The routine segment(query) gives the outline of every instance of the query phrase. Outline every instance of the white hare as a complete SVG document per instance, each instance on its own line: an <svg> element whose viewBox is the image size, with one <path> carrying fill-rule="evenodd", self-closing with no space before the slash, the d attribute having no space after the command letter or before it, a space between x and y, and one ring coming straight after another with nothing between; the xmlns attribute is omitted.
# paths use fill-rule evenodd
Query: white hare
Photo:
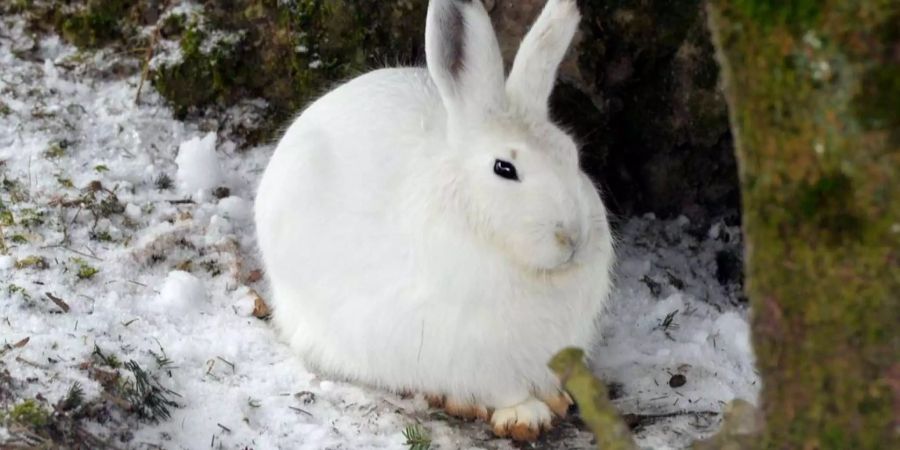
<svg viewBox="0 0 900 450"><path fill-rule="evenodd" d="M489 419L496 434L522 440L533 439L550 425L554 413L564 415L570 401L546 364L556 352L567 346L588 346L596 334L596 321L608 295L614 253L605 208L591 180L580 170L576 143L548 117L548 101L559 66L581 19L574 0L550 0L524 40L507 79L490 17L479 0L431 0L426 27L427 68L394 68L377 70L349 81L316 101L291 125L277 147L260 183L255 210L259 244L272 290L273 320L284 337L314 371L395 391L422 392L456 414Z"/></svg>

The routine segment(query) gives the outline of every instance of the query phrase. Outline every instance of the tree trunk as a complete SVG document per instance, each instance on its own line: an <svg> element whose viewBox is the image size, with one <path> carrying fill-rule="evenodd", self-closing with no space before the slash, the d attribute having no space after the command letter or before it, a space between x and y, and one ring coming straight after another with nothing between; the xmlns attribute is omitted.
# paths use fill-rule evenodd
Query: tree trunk
<svg viewBox="0 0 900 450"><path fill-rule="evenodd" d="M753 310L753 338L764 386L761 402L766 421L764 439L755 441L753 447L803 449L875 449L898 448L900 397L900 213L900 2L893 0L855 1L842 0L777 2L759 0L711 0L710 22L720 59L738 156L747 247L747 287Z"/></svg>

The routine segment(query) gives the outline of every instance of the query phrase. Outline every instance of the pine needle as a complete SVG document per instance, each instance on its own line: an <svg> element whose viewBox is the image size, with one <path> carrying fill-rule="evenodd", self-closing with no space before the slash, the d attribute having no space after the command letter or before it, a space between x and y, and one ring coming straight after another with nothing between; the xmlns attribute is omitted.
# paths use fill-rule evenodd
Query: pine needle
<svg viewBox="0 0 900 450"><path fill-rule="evenodd" d="M134 380L127 380L122 387L122 392L127 400L140 417L154 422L170 418L170 408L180 406L167 396L176 393L163 387L134 361L130 360L123 366L133 374Z"/></svg>
<svg viewBox="0 0 900 450"><path fill-rule="evenodd" d="M171 359L169 359L161 347L161 352L157 353L151 350L149 351L152 356L157 364L158 368L162 370L166 370L170 368L174 364Z"/></svg>
<svg viewBox="0 0 900 450"><path fill-rule="evenodd" d="M75 382L68 391L66 396L63 401L61 406L62 410L67 411L75 410L83 404L84 398L84 392L79 382Z"/></svg>
<svg viewBox="0 0 900 450"><path fill-rule="evenodd" d="M429 450L431 447L431 439L430 437L425 429L416 424L408 426L403 430L402 434L406 439L406 444L409 448L409 450Z"/></svg>
<svg viewBox="0 0 900 450"><path fill-rule="evenodd" d="M99 347L99 346L95 344L94 349L92 355L97 357L101 363L107 366L115 369L120 367L121 363L115 355L108 355L103 352Z"/></svg>

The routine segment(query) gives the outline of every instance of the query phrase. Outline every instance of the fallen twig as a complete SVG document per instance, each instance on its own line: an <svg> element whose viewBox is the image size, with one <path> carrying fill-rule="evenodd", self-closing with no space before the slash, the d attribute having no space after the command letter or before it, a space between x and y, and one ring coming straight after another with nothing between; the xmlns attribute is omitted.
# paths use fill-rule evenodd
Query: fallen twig
<svg viewBox="0 0 900 450"><path fill-rule="evenodd" d="M708 417L721 415L720 413L715 411L678 411L674 412L657 414L624 414L623 419L626 425L633 430L637 428L649 425L661 420L685 415L694 416L706 416Z"/></svg>
<svg viewBox="0 0 900 450"><path fill-rule="evenodd" d="M610 401L605 385L591 373L584 361L584 353L581 349L573 348L567 348L558 353L551 361L549 365L559 379L564 388L573 396L578 406L582 420L589 426L596 438L598 449L611 450L633 450L637 449L629 429Z"/></svg>
<svg viewBox="0 0 900 450"><path fill-rule="evenodd" d="M48 370L49 368L48 366L33 362L23 358L21 356L17 356L16 361L36 368L44 370Z"/></svg>
<svg viewBox="0 0 900 450"><path fill-rule="evenodd" d="M313 417L313 414L309 412L297 407L289 406L290 409L295 411L306 415L310 417Z"/></svg>
<svg viewBox="0 0 900 450"><path fill-rule="evenodd" d="M8 345L4 348L0 350L0 356L2 356L9 351L15 349L21 348L25 346L30 341L30 337L27 337L15 343L10 346Z"/></svg>
<svg viewBox="0 0 900 450"><path fill-rule="evenodd" d="M135 98L135 105L139 104L142 90L149 73L150 62L153 56L160 34L160 26L157 24L152 34L151 41L146 50L140 81L137 90Z"/></svg>

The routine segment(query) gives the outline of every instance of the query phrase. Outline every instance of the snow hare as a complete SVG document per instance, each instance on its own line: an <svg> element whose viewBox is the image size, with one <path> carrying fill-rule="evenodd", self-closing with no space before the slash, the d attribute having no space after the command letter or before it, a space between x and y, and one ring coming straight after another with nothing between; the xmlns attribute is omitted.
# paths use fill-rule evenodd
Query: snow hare
<svg viewBox="0 0 900 450"><path fill-rule="evenodd" d="M576 142L549 119L548 102L559 66L581 19L575 0L550 0L523 41L507 78L490 17L479 0L432 0L428 8L425 38L427 68L391 68L372 71L342 85L311 104L287 130L263 175L254 207L258 239L271 288L274 324L312 371L398 392L420 392L455 415L489 420L496 434L520 440L532 440L572 403L546 364L564 346L588 346L596 334L596 322L609 292L613 247L605 208L591 180L580 169Z"/></svg>

